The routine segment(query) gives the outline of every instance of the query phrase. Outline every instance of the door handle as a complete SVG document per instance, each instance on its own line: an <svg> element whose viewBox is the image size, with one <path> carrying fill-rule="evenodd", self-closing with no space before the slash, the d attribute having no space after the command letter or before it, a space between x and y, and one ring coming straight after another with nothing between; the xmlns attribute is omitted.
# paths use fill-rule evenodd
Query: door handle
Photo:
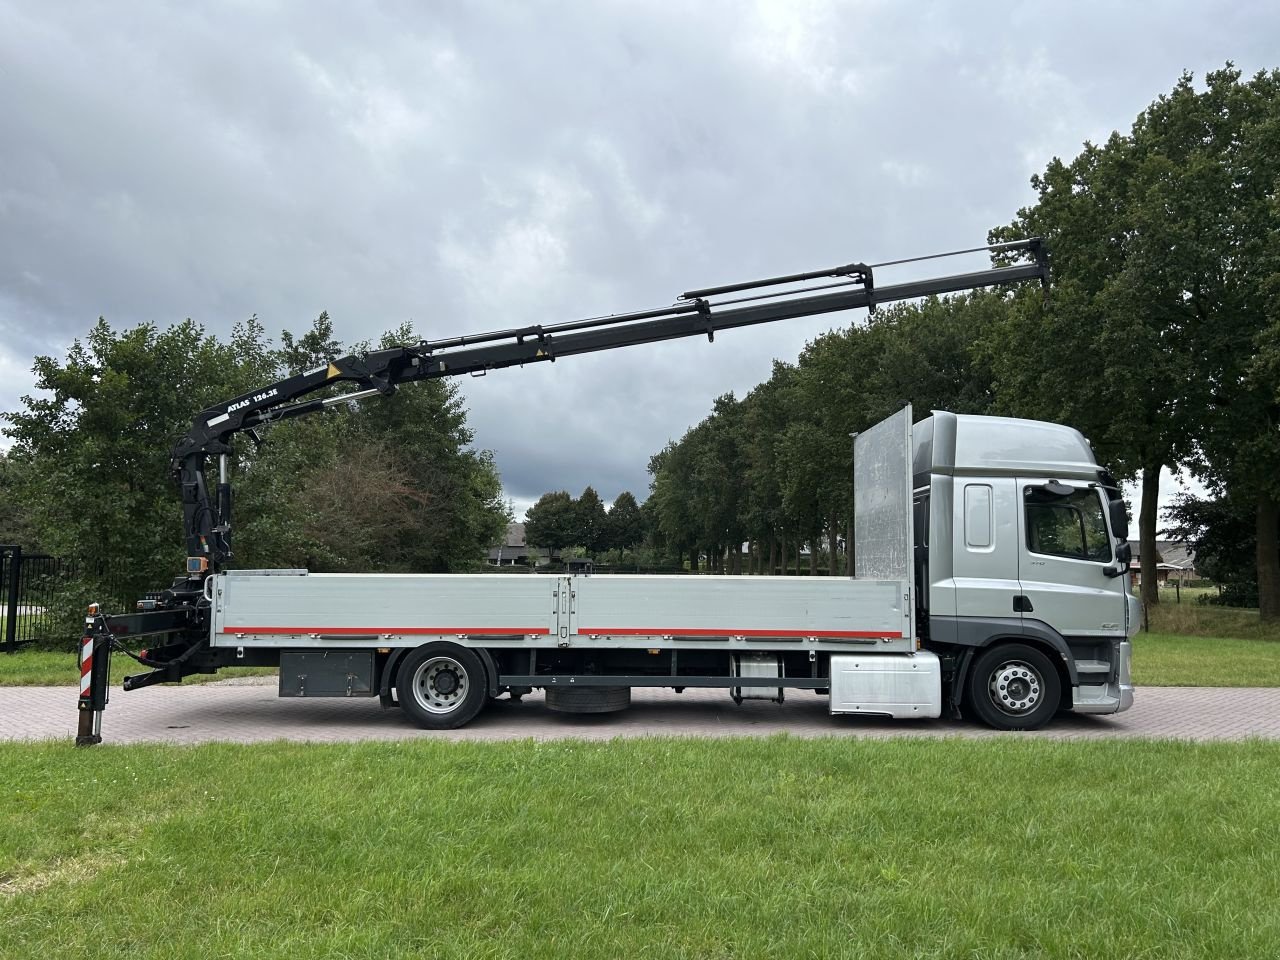
<svg viewBox="0 0 1280 960"><path fill-rule="evenodd" d="M1013 598L1013 612L1033 612L1033 606L1029 598L1024 595L1015 595Z"/></svg>

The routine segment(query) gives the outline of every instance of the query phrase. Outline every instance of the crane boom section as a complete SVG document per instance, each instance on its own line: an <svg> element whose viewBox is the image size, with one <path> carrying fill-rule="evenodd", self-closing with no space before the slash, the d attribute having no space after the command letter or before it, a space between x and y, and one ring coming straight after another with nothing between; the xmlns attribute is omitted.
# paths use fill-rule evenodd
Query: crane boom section
<svg viewBox="0 0 1280 960"><path fill-rule="evenodd" d="M226 465L234 436L272 423L321 411L333 405L377 393L389 396L399 384L487 371L564 357L694 336L714 337L715 332L782 320L864 308L874 309L877 304L1037 280L1048 288L1047 255L1040 239L999 245L1002 257L1021 250L1033 261L876 288L871 267L860 264L694 291L670 307L544 326L532 326L372 351L331 360L325 365L263 387L202 412L172 453L171 467L182 492L189 581L193 588L231 559L231 490ZM844 278L821 286L770 292L717 302L706 298L822 277ZM333 384L356 383L359 392L310 400L302 399ZM210 456L219 456L221 469L215 497L210 498L206 470Z"/></svg>

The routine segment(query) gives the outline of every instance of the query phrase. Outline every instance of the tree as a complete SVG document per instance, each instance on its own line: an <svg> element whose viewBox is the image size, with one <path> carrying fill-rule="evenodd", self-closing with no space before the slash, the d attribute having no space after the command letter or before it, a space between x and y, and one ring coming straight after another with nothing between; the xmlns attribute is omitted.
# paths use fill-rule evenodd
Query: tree
<svg viewBox="0 0 1280 960"><path fill-rule="evenodd" d="M980 347L1012 307L1012 295L998 291L978 291L939 298L934 296L917 303L892 305L870 316L861 348L848 358L849 369L866 370L868 377L850 378L845 389L858 392L860 403L850 402L847 407L860 413L860 429L866 429L910 403L921 417L934 408L962 414L992 414L996 379L988 354Z"/></svg>
<svg viewBox="0 0 1280 960"><path fill-rule="evenodd" d="M127 560L127 590L140 594L182 570L181 507L170 477L169 452L200 410L285 376L284 364L313 365L328 359L321 351L342 352L322 314L309 334L297 340L285 335L293 358L271 350L256 317L238 326L225 344L189 320L162 331L149 324L118 332L101 319L84 342L75 341L64 362L47 356L36 359L37 385L49 395L24 398L25 409L5 415L18 477L17 495L44 547L64 555ZM260 452L241 440L234 456L236 488L235 545L237 566L309 566L314 569L458 570L476 565L508 521L497 472L488 452L470 450L472 437L457 390L450 382L431 381L402 389L394 401L301 420L267 432ZM385 338L403 343L413 332L401 328Z"/></svg>
<svg viewBox="0 0 1280 960"><path fill-rule="evenodd" d="M618 495L608 512L605 526L606 532L606 548L614 550L629 550L635 548L645 540L646 532L644 515L634 496L627 490Z"/></svg>
<svg viewBox="0 0 1280 960"><path fill-rule="evenodd" d="M825 532L832 576L853 570L848 556L843 570L837 561L841 531L850 536L853 508L851 434L862 432L911 402L921 417L933 408L962 413L989 413L993 394L993 374L985 357L975 348L992 324L1008 310L1008 297L1002 293L983 292L944 298L929 298L917 304L896 304L870 315L864 325L854 325L819 336L805 347L785 398L787 423L780 433L787 470L779 479L786 507L815 548Z"/></svg>
<svg viewBox="0 0 1280 960"><path fill-rule="evenodd" d="M1038 203L1020 211L1013 225L991 231L991 241L1035 235L1046 238L1053 257L1053 289L1047 305L1033 292L1022 291L1015 299L1013 309L987 333L986 353L996 374L998 412L1070 423L1090 437L1099 456L1120 477L1143 476L1139 518L1144 602L1158 603L1155 569L1156 508L1161 470L1188 458L1201 371L1192 351L1187 349L1203 305L1188 295L1190 265L1170 253L1199 250L1198 244L1175 234L1184 227L1195 233L1195 217L1185 209L1186 221L1162 212L1175 193L1166 182L1171 167L1152 137L1141 135L1141 117L1130 135L1113 134L1102 147L1089 143L1070 164L1054 157L1043 174L1032 178Z"/></svg>
<svg viewBox="0 0 1280 960"><path fill-rule="evenodd" d="M340 341L334 336L333 323L327 311L323 311L312 323L311 329L298 338L287 330L281 331L280 364L288 374L298 374L325 365L328 361L342 356L345 351Z"/></svg>
<svg viewBox="0 0 1280 960"><path fill-rule="evenodd" d="M989 235L992 242L1034 236L1047 238L1055 277L1049 301L1028 288L979 292L888 307L859 324L823 335L807 345L796 366L776 363L773 376L738 404L721 397L709 417L651 460L653 507L666 542L716 557L738 531L770 543L770 570L779 544L785 570L787 545L826 536L834 562L838 529L852 517L848 438L910 402L921 412L933 408L1068 422L1087 435L1100 462L1122 480L1141 475L1140 529L1144 600L1156 603L1155 542L1159 480L1164 467L1189 466L1219 495L1254 504L1257 579L1262 618L1280 618L1280 304L1280 70L1245 80L1230 66L1209 75L1199 91L1189 75L1137 117L1130 132L1089 144L1069 163L1055 157L1032 181L1038 200Z"/></svg>
<svg viewBox="0 0 1280 960"><path fill-rule="evenodd" d="M1140 527L1144 601L1157 602L1154 541L1159 474L1162 467L1187 463L1215 492L1254 502L1260 611L1263 619L1280 619L1280 549L1273 536L1280 516L1280 413L1274 376L1267 373L1268 343L1274 343L1280 224L1275 188L1280 175L1280 71L1258 74L1245 82L1232 66L1208 75L1199 91L1189 73L1138 117L1128 135L1115 134L1101 147L1089 144L1070 165L1056 159L1034 183L1040 198L1012 227L992 232L993 239L1032 232L1048 237L1054 258L1055 288L1047 310L1016 313L992 340L1003 400L1021 411L1066 420L1083 429L1119 475L1143 474Z"/></svg>
<svg viewBox="0 0 1280 960"><path fill-rule="evenodd" d="M573 544L582 547L592 556L606 548L607 534L606 528L607 516L603 503L593 487L587 486L580 497L573 501L572 512Z"/></svg>
<svg viewBox="0 0 1280 960"><path fill-rule="evenodd" d="M84 340L74 341L64 362L44 355L35 359L36 386L44 395L23 397L25 409L5 414L6 432L15 441L9 455L22 465L18 495L42 545L52 552L73 556L127 560L124 587L137 595L164 582L184 567L180 504L170 478L169 455L175 440L186 432L198 411L261 382L264 338L256 319L239 326L229 346L206 334L200 325L188 320L162 331L148 323L120 332L101 318Z"/></svg>
<svg viewBox="0 0 1280 960"><path fill-rule="evenodd" d="M780 440L780 449L787 466L782 482L783 505L787 514L795 520L795 530L801 535L797 544L797 573L800 573L799 550L805 542L810 544L810 575L817 574L821 538L828 516L823 494L830 471L826 455L827 448L826 437L819 426L810 421L800 420L791 425Z"/></svg>
<svg viewBox="0 0 1280 960"><path fill-rule="evenodd" d="M1221 589L1220 602L1232 606L1256 606L1258 602L1256 551L1256 517L1253 503L1239 503L1229 498L1204 499L1183 495L1164 513L1172 526L1170 532L1190 545L1194 551L1196 571L1200 575L1217 583Z"/></svg>
<svg viewBox="0 0 1280 960"><path fill-rule="evenodd" d="M690 571L698 571L701 553L690 495L692 487L692 466L687 447L682 440L678 443L673 441L650 458L651 493L646 503L651 505L656 519L654 526L656 536L674 556L682 558L688 556Z"/></svg>
<svg viewBox="0 0 1280 960"><path fill-rule="evenodd" d="M466 423L466 411L455 380L435 379L401 386L389 402L366 403L353 412L351 428L354 436L370 444L366 452L357 447L357 460L375 461L379 449L394 451L403 465L402 482L416 494L416 506L406 512L388 517L389 525L397 532L399 569L441 572L453 572L477 567L489 546L499 541L511 519L502 495L500 478L490 452L470 449L475 435ZM383 336L382 348L419 339L411 328L406 325Z"/></svg>
<svg viewBox="0 0 1280 960"><path fill-rule="evenodd" d="M769 380L750 391L742 403L744 488L740 504L747 537L760 542L762 555L766 555L767 572L772 573L781 564L783 574L786 568L786 544L795 536L795 520L788 514L783 495L783 481L788 468L779 442L796 413L792 400L797 372L796 366L775 360Z"/></svg>
<svg viewBox="0 0 1280 960"><path fill-rule="evenodd" d="M548 549L553 555L574 544L576 531L573 499L567 491L545 493L525 514L525 540L528 545Z"/></svg>
<svg viewBox="0 0 1280 960"><path fill-rule="evenodd" d="M456 385L445 379L399 386L396 397L293 422L271 431L261 451L241 461L237 562L254 566L301 566L320 571L454 572L478 567L487 548L501 537L510 519L491 454L470 449L472 436ZM349 350L334 338L327 314L320 314L309 333L296 340L285 331L277 376L318 366ZM412 329L406 326L387 332L380 341L383 348L417 339Z"/></svg>
<svg viewBox="0 0 1280 960"><path fill-rule="evenodd" d="M690 498L693 515L697 521L695 529L698 542L711 560L713 572L741 573L741 545L745 536L740 504L745 467L742 450L742 428L741 407L730 392L714 400L712 413L686 437L692 468L691 478L692 486L685 494ZM723 564L727 555L730 565L727 572Z"/></svg>
<svg viewBox="0 0 1280 960"><path fill-rule="evenodd" d="M40 549L40 544L22 497L22 488L30 486L32 481L23 475L26 465L23 461L15 460L0 451L0 543L17 545L30 552Z"/></svg>
<svg viewBox="0 0 1280 960"><path fill-rule="evenodd" d="M1270 360L1278 354L1276 333L1280 264L1280 71L1261 72L1246 81L1230 67L1208 74L1204 91L1194 89L1189 75L1147 111L1143 134L1160 145L1165 158L1166 206L1182 229L1177 239L1193 250L1176 261L1193 259L1192 269L1184 269L1186 297L1196 305L1199 320L1192 349L1202 361L1199 379L1206 401L1197 409L1196 448L1191 467L1220 498L1253 505L1257 602L1262 620L1280 621L1280 435L1280 393Z"/></svg>
<svg viewBox="0 0 1280 960"><path fill-rule="evenodd" d="M306 551L304 566L314 570L401 570L424 568L405 552L405 527L419 527L414 521L420 513L430 514L435 499L417 484L406 481L411 469L398 452L375 440L365 440L360 446L358 458L338 456L323 464L316 465L296 493L300 519L294 551L300 546ZM429 570L448 566L431 558Z"/></svg>

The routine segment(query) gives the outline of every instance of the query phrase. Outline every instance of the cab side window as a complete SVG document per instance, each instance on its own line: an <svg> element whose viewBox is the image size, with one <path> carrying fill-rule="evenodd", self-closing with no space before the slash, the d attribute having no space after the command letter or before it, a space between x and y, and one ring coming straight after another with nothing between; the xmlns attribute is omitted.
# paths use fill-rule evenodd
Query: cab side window
<svg viewBox="0 0 1280 960"><path fill-rule="evenodd" d="M1024 491L1026 514L1027 548L1033 553L1108 563L1113 556L1100 497L1094 489L1078 489L1066 496L1053 496L1033 486Z"/></svg>

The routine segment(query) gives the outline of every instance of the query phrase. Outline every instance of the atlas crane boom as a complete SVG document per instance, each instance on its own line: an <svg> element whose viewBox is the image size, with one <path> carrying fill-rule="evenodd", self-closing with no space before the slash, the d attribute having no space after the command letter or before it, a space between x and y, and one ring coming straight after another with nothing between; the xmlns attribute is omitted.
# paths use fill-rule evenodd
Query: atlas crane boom
<svg viewBox="0 0 1280 960"><path fill-rule="evenodd" d="M400 384L483 372L582 354L694 336L713 338L716 332L777 321L875 306L879 304L1035 280L1048 285L1047 252L1039 238L982 247L1006 257L1026 253L1032 262L877 287L872 265L852 263L827 269L687 291L672 306L551 325L528 326L349 355L237 397L220 406L202 411L172 453L172 469L182 493L189 578L193 591L208 573L221 571L231 560L231 493L227 465L236 433L250 433L256 440L258 428L378 394L391 395ZM786 289L717 301L709 298L837 277L835 284ZM357 392L306 401L300 398L339 383L355 383ZM205 471L212 456L219 457L219 479L214 498ZM922 260L955 255L938 253Z"/></svg>

